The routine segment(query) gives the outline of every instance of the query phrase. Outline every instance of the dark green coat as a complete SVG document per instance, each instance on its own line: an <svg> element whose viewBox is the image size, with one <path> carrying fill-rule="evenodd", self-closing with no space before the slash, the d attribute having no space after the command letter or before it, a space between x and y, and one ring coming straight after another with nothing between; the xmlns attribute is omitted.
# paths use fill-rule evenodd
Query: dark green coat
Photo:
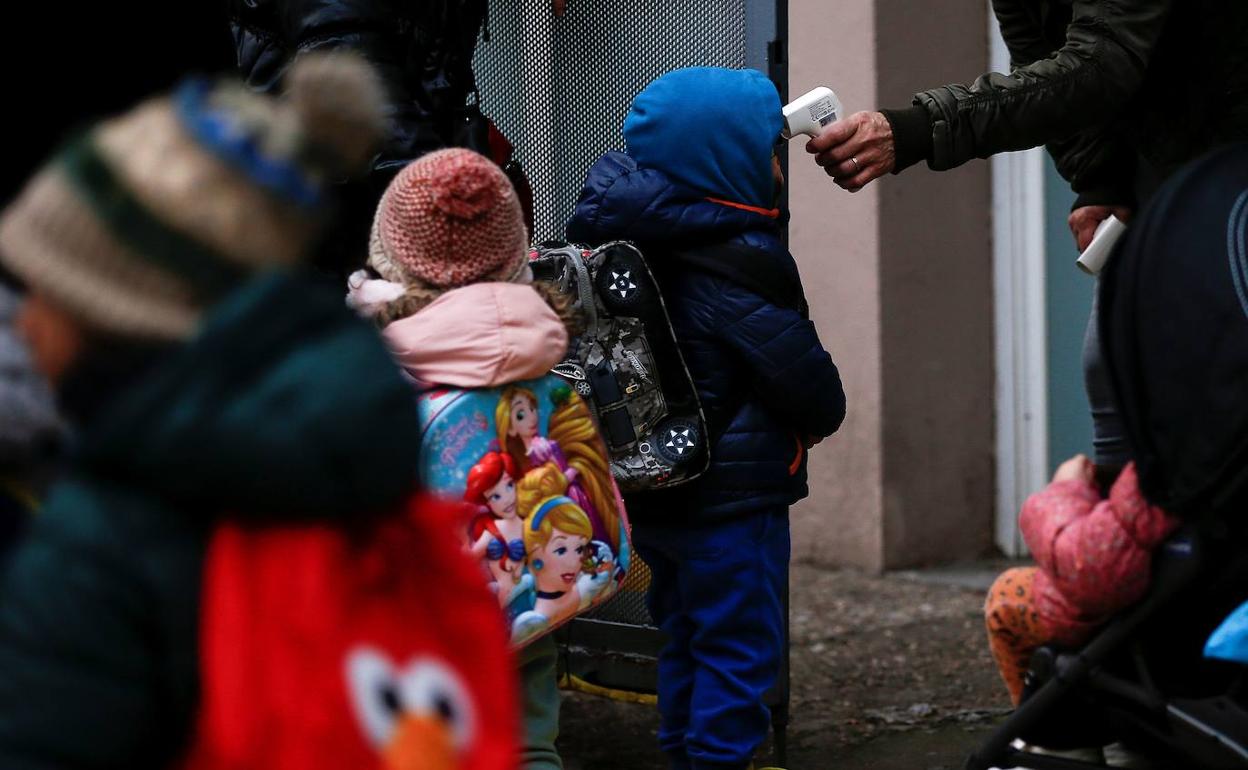
<svg viewBox="0 0 1248 770"><path fill-rule="evenodd" d="M256 521L317 517L355 524L406 495L415 476L413 451L418 431L414 400L373 330L347 312L339 295L303 279L274 275L245 287L214 314L198 337L116 401L94 423L66 480L54 487L26 542L14 553L0 589L0 768L164 768L186 742L198 696L198 614L205 545L214 523L223 513Z"/></svg>
<svg viewBox="0 0 1248 770"><path fill-rule="evenodd" d="M1242 0L992 0L1011 58L1011 74L987 74L970 85L950 85L917 94L910 110L887 111L897 142L898 170L925 158L932 169L944 170L1001 152L1047 145L1061 173L1086 203L1135 203L1137 194L1147 195L1179 165L1222 143L1248 139L1248 4Z"/></svg>

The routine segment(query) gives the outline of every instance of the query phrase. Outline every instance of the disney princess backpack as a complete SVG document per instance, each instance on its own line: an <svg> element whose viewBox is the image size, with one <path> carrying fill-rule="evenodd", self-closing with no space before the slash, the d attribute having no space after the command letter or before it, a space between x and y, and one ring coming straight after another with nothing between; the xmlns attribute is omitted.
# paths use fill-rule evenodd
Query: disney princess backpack
<svg viewBox="0 0 1248 770"><path fill-rule="evenodd" d="M473 555L507 619L513 645L522 647L612 597L626 576L632 557L628 521L612 472L611 459L594 414L583 397L561 377L550 375L495 388L467 389L436 387L419 393L418 402L422 428L419 461L422 488L462 504L461 547Z"/></svg>

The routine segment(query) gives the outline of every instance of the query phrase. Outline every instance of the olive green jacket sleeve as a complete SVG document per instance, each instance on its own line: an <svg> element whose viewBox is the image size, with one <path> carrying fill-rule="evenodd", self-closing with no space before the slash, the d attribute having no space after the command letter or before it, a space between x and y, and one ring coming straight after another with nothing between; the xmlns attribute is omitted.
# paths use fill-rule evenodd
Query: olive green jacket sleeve
<svg viewBox="0 0 1248 770"><path fill-rule="evenodd" d="M931 140L926 155L930 167L938 171L953 168L973 158L985 158L997 153L1050 144L1060 170L1078 191L1100 184L1108 170L1121 170L1123 148L1106 135L1105 129L1140 89L1151 56L1163 30L1173 0L1075 0L1071 4L1072 19L1063 45L1055 51L1044 40L1033 0L994 0L993 5L1014 64L1010 74L988 73L969 85L950 85L917 94L913 102L927 114Z"/></svg>
<svg viewBox="0 0 1248 770"><path fill-rule="evenodd" d="M1133 209L1136 204L1136 184L1137 158L1131 144L1127 143L1117 123L1089 128L1066 138L1050 142L1046 146L1060 175L1070 183L1077 196L1072 208L1091 205L1125 206Z"/></svg>
<svg viewBox="0 0 1248 770"><path fill-rule="evenodd" d="M1061 175L1072 184L1078 179L1076 206L1097 204L1112 205L1133 205L1134 191L1135 158L1131 149L1121 140L1116 121L1111 121L1081 130L1071 136L1046 142L1046 147ZM1030 66L1053 55L1053 47L1046 39L1037 3L1016 0L994 0L994 10L1010 56L1011 71Z"/></svg>

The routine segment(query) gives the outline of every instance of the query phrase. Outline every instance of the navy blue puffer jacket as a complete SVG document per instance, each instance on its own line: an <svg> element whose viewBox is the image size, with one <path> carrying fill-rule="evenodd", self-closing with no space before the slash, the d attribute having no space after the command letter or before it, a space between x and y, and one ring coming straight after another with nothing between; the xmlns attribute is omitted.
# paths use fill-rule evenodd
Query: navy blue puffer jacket
<svg viewBox="0 0 1248 770"><path fill-rule="evenodd" d="M747 246L757 255L757 270L796 274L796 264L783 244L774 220L763 214L710 201L656 170L639 168L627 154L608 153L591 169L567 232L572 241L593 245L621 238L638 243L657 274L678 339L706 412L713 443L710 470L695 483L643 502L639 514L646 515L653 502L666 519L682 508L695 518L716 519L766 508L790 505L807 495L806 460L802 436L827 437L839 428L845 413L845 399L837 368L819 340L814 325L798 308L775 305L744 285L682 262L673 255L684 247Z"/></svg>

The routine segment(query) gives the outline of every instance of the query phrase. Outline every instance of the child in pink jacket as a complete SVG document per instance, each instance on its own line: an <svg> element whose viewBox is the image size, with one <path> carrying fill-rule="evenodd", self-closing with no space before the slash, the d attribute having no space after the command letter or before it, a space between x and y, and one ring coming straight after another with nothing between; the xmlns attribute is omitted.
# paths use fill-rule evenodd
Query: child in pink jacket
<svg viewBox="0 0 1248 770"><path fill-rule="evenodd" d="M433 152L411 163L393 179L378 207L369 246L369 267L350 276L347 304L376 322L395 360L410 377L423 385L463 389L492 388L543 376L563 358L568 344L568 308L555 309L533 285L528 260L528 237L518 196L504 173L487 158L462 148ZM559 770L562 766L556 747L560 702L556 679L557 647L549 634L525 647L518 655L518 682L498 682L500 689L519 685L523 721L522 770Z"/></svg>
<svg viewBox="0 0 1248 770"><path fill-rule="evenodd" d="M1115 613L1140 600L1148 590L1153 552L1175 529L1179 520L1144 499L1134 465L1128 465L1114 484L1107 499L1102 497L1094 481L1094 466L1088 458L1080 454L1060 466L1048 487L1030 497L1023 507L1020 522L1024 538L1036 561L1036 567L1010 569L999 577L990 590L985 610L991 649L1015 705L1019 702L1032 652L1045 643L1074 647L1086 641L1093 631Z"/></svg>

